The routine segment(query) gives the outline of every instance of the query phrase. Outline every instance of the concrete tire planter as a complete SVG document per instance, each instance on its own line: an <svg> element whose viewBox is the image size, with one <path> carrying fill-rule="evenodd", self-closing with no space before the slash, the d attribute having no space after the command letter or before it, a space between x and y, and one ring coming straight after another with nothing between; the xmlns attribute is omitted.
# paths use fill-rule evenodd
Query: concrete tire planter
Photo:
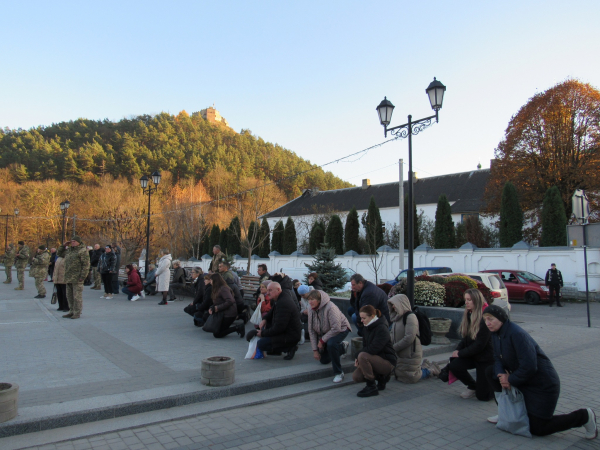
<svg viewBox="0 0 600 450"><path fill-rule="evenodd" d="M19 387L17 384L5 383L0 383L0 423L8 421L17 416L18 412L18 395Z"/></svg>
<svg viewBox="0 0 600 450"><path fill-rule="evenodd" d="M235 369L235 361L233 358L220 356L214 356L202 360L201 373L201 382L202 384L215 387L220 386L226 386L234 383Z"/></svg>
<svg viewBox="0 0 600 450"><path fill-rule="evenodd" d="M432 339L431 344L442 345L447 345L452 343L446 336L449 332L452 324L452 320L447 318L438 317L434 317L429 319L432 333Z"/></svg>

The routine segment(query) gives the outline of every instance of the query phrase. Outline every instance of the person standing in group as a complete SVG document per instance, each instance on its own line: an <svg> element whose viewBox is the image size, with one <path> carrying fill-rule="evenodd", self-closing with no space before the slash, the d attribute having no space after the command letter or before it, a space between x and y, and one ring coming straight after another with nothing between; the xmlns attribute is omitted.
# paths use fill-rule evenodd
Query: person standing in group
<svg viewBox="0 0 600 450"><path fill-rule="evenodd" d="M549 289L549 306L552 307L555 300L558 308L562 306L560 299L560 288L563 287L563 280L562 275L560 271L556 269L556 264L552 263L550 268L547 272L545 278L545 284Z"/></svg>
<svg viewBox="0 0 600 450"><path fill-rule="evenodd" d="M495 392L500 392L504 389L510 390L513 386L522 392L529 423L529 430L532 435L543 436L584 426L586 439L596 439L598 434L595 412L590 408L580 409L567 414L554 415L560 393L560 379L550 360L537 343L528 333L516 324L510 321L507 312L499 306L491 305L483 313L485 324L492 334L492 343L495 363L487 368L486 375ZM492 423L498 423L500 417L496 415L487 419Z"/></svg>
<svg viewBox="0 0 600 450"><path fill-rule="evenodd" d="M118 295L119 293L119 283L118 278L121 265L121 249L115 241L112 245L112 248L116 258L116 269L112 281L113 285L112 286L112 290L113 294Z"/></svg>
<svg viewBox="0 0 600 450"><path fill-rule="evenodd" d="M57 311L68 313L69 311L69 307L67 299L65 279L65 259L57 256L56 258L53 276L53 280L57 295L58 307Z"/></svg>
<svg viewBox="0 0 600 450"><path fill-rule="evenodd" d="M89 254L86 248L82 243L81 237L74 235L71 240L64 243L58 250L57 255L65 258L65 279L67 296L70 312L62 317L66 318L76 319L80 318L82 311L82 305L83 283L89 272L90 262Z"/></svg>
<svg viewBox="0 0 600 450"><path fill-rule="evenodd" d="M102 283L101 274L98 268L99 262L101 257L103 253L103 249L101 248L99 244L95 244L93 249L91 259L90 257L90 262L92 269L93 287L92 285L91 289L96 290L100 290Z"/></svg>
<svg viewBox="0 0 600 450"><path fill-rule="evenodd" d="M156 291L162 293L162 301L157 304L162 305L168 305L167 298L169 289L170 279L170 269L171 265L172 257L169 253L169 249L161 249L159 253L159 258L158 267L156 273Z"/></svg>
<svg viewBox="0 0 600 450"><path fill-rule="evenodd" d="M221 251L221 247L219 245L215 245L213 248L213 257L209 268L209 272L212 273L218 273L219 269L218 267L220 263L226 260L226 255Z"/></svg>
<svg viewBox="0 0 600 450"><path fill-rule="evenodd" d="M12 268L15 262L16 250L14 244L10 243L6 249L6 253L4 254L4 258L3 262L5 267L6 279L3 283L8 284L12 283Z"/></svg>
<svg viewBox="0 0 600 450"><path fill-rule="evenodd" d="M51 248L50 251L50 258L49 265L47 273L48 273L49 281L52 282L53 280L56 258L57 260L56 248Z"/></svg>
<svg viewBox="0 0 600 450"><path fill-rule="evenodd" d="M24 290L24 272L27 265L29 261L30 255L30 251L29 247L25 244L23 240L18 242L19 247L16 254L15 259L15 266L17 270L17 278L19 285L15 290Z"/></svg>
<svg viewBox="0 0 600 450"><path fill-rule="evenodd" d="M104 286L105 294L99 298L106 299L113 299L113 279L116 272L116 257L110 245L106 245L104 253L101 254L98 264L98 270L101 276L101 282Z"/></svg>
<svg viewBox="0 0 600 450"><path fill-rule="evenodd" d="M47 274L50 258L50 254L44 245L40 245L37 250L36 256L32 259L31 268L30 266L29 276L35 278L35 285L39 294L33 298L46 298L46 289L43 282Z"/></svg>

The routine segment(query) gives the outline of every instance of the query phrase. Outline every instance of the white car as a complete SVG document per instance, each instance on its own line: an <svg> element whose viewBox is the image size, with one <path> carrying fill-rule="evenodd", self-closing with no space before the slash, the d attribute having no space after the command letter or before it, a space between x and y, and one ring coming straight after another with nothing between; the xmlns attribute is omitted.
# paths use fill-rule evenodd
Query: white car
<svg viewBox="0 0 600 450"><path fill-rule="evenodd" d="M493 304L501 307L510 313L511 307L509 301L507 289L499 275L492 273L461 273L461 275L465 275L475 280L482 282L491 292L494 299Z"/></svg>

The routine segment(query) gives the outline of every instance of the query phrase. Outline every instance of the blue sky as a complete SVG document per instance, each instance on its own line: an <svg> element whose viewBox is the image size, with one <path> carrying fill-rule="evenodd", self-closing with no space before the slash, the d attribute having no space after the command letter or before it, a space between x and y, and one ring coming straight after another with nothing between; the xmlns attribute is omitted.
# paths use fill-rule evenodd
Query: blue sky
<svg viewBox="0 0 600 450"><path fill-rule="evenodd" d="M248 129L265 140L282 145L318 165L384 141L375 109L385 95L396 105L392 125L404 123L408 114L418 119L432 113L424 90L435 76L448 87L439 122L413 139L413 165L419 177L474 170L478 162L487 167L510 119L531 96L573 76L600 89L600 1L504 1L500 2L310 1L295 2L265 1L184 2L123 1L119 2L3 2L0 23L0 127L25 128L79 118L118 120L132 115L199 110L214 104L235 130ZM407 141L392 142L353 162L327 166L333 173L357 185L363 177L377 183L398 180L398 158L407 159Z"/></svg>

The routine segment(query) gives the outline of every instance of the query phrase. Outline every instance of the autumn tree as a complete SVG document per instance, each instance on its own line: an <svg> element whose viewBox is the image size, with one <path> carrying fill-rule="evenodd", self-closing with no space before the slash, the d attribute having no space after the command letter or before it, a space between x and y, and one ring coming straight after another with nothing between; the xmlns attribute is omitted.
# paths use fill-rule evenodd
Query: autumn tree
<svg viewBox="0 0 600 450"><path fill-rule="evenodd" d="M533 96L510 120L504 137L495 151L496 158L491 168L491 176L486 191L487 211L496 215L500 210L501 202L500 192L505 182L510 181L515 185L520 195L520 202L525 214L525 222L533 222L533 226L524 229L527 240L538 238L540 225L538 219L544 197L549 188L556 185L565 206L565 214L571 211L571 197L578 187L595 194L590 195L592 209L598 210L598 197L600 193L600 110L600 92L589 84L573 79L569 79Z"/></svg>

